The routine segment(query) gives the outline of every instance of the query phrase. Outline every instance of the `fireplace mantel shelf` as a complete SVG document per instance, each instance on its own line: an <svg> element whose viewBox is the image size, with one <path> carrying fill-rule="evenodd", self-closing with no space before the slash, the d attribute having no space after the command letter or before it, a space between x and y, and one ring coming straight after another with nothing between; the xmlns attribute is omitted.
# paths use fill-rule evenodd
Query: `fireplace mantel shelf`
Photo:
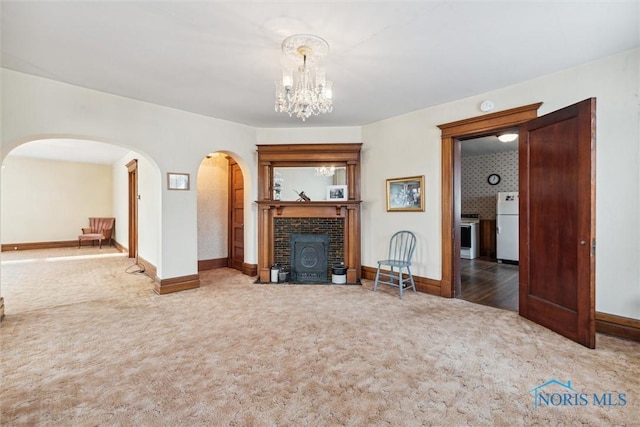
<svg viewBox="0 0 640 427"><path fill-rule="evenodd" d="M307 202L289 201L280 201L269 200L265 201L255 201L259 205L264 205L277 208L279 207L296 206L296 207L305 206L311 207L315 206L322 207L333 206L340 207L352 205L358 205L362 203L362 201L349 200L337 201L311 201Z"/></svg>
<svg viewBox="0 0 640 427"><path fill-rule="evenodd" d="M289 201L277 201L270 200L266 201L255 201L263 209L275 209L277 216L282 216L286 210L291 212L294 216L304 211L306 216L334 216L328 212L335 207L335 216L344 216L343 209L354 209L359 206L362 202L353 200L333 201L311 201L307 202Z"/></svg>

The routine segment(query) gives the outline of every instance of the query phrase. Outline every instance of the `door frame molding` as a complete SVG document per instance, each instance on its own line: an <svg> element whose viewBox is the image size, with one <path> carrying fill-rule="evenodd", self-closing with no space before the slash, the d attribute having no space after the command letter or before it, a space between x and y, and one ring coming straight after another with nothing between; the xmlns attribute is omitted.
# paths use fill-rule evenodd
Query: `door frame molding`
<svg viewBox="0 0 640 427"><path fill-rule="evenodd" d="M461 169L460 138L482 136L506 128L513 127L537 117L539 108L543 102L541 102L439 125L442 143L441 152L441 163L442 173L441 177L442 213L442 273L440 295L444 297L453 298L461 295L460 274L460 262L459 258L460 244L461 184Z"/></svg>
<svg viewBox="0 0 640 427"><path fill-rule="evenodd" d="M138 169L138 159L133 159L125 165L128 171L128 258L138 258L138 208L137 204L138 198L138 179L137 175Z"/></svg>

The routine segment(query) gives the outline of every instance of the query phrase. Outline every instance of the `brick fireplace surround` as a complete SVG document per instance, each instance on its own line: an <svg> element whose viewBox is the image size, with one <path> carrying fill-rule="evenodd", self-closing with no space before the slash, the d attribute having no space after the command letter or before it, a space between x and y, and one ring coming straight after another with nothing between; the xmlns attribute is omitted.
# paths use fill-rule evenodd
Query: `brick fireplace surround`
<svg viewBox="0 0 640 427"><path fill-rule="evenodd" d="M258 162L259 166L258 185L258 282L270 282L270 268L274 263L289 265L289 236L292 232L299 233L319 233L328 234L330 238L328 266L344 260L347 267L347 284L360 284L361 273L360 248L360 158L361 143L337 144L258 145ZM328 165L346 166L348 200L332 201L278 201L272 199L273 189L273 167L314 167Z"/></svg>
<svg viewBox="0 0 640 427"><path fill-rule="evenodd" d="M297 234L307 234L328 236L328 262L327 277L331 277L328 272L331 266L338 264L344 260L344 222L343 218L274 218L274 259L276 264L284 267L286 271L291 272L293 267L291 257L291 236Z"/></svg>

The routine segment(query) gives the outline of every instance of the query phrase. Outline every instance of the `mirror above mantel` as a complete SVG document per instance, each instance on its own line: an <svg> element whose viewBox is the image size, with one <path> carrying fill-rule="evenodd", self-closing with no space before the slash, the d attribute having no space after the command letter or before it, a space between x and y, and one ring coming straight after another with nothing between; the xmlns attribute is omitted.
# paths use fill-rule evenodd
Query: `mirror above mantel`
<svg viewBox="0 0 640 427"><path fill-rule="evenodd" d="M347 169L345 165L326 164L312 167L303 166L299 167L273 167L273 176L274 200L289 201L295 201L299 199L299 193L302 192L312 201L319 201L328 200L327 189L330 186L341 185L347 185L346 174Z"/></svg>
<svg viewBox="0 0 640 427"><path fill-rule="evenodd" d="M345 194L340 200L355 202L360 202L360 157L361 143L346 143L342 144L296 144L258 145L258 161L260 168L258 178L258 203L263 203L269 201L295 201L300 200L299 192L304 192L310 200L301 198L308 202L323 202L337 200L329 197L328 192L330 186L344 186ZM322 176L321 172L327 170L334 175Z"/></svg>

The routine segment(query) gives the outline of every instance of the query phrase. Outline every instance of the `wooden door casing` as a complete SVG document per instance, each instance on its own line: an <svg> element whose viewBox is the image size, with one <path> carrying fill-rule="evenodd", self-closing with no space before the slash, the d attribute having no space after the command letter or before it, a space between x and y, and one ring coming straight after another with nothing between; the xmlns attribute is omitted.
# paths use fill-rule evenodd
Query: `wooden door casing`
<svg viewBox="0 0 640 427"><path fill-rule="evenodd" d="M441 210L442 220L442 274L440 295L444 297L456 297L460 295L460 228L461 199L460 192L461 183L460 174L461 163L459 138L477 137L513 127L537 117L537 110L543 103L537 103L440 125L442 142L442 185L441 189L442 197L442 206Z"/></svg>
<svg viewBox="0 0 640 427"><path fill-rule="evenodd" d="M133 159L125 165L128 170L128 257L137 259L138 255L138 176L137 178L138 163L137 159Z"/></svg>

